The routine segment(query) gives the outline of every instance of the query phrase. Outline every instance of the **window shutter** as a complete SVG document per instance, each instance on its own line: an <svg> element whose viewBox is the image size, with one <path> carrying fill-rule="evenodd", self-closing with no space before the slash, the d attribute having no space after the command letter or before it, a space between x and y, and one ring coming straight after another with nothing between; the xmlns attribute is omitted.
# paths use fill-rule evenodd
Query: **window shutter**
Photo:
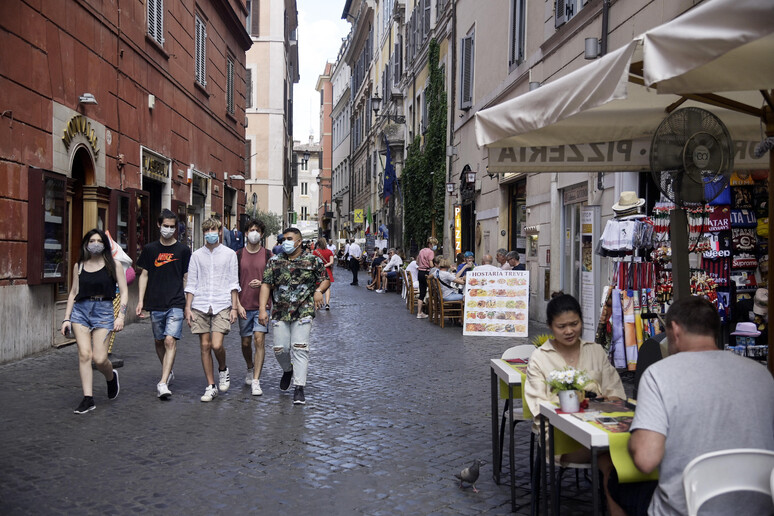
<svg viewBox="0 0 774 516"><path fill-rule="evenodd" d="M250 15L251 21L251 26L250 28L252 36L259 36L259 27L260 19L259 15L260 11L260 0L252 0L251 5L251 11Z"/></svg>
<svg viewBox="0 0 774 516"><path fill-rule="evenodd" d="M512 4L511 27L511 35L510 64L514 64L521 63L524 59L524 42L525 38L524 33L524 0L513 0Z"/></svg>
<svg viewBox="0 0 774 516"><path fill-rule="evenodd" d="M462 39L461 86L461 108L470 108L472 105L472 91L473 69L473 34Z"/></svg>
<svg viewBox="0 0 774 516"><path fill-rule="evenodd" d="M234 63L231 58L227 58L227 90L226 94L227 112L230 114L234 114Z"/></svg>
<svg viewBox="0 0 774 516"><path fill-rule="evenodd" d="M428 35L430 30L431 12L431 4L430 0L424 0L424 8L423 31L423 39L426 39Z"/></svg>
<svg viewBox="0 0 774 516"><path fill-rule="evenodd" d="M566 22L565 0L555 0L555 27L558 27L562 25Z"/></svg>
<svg viewBox="0 0 774 516"><path fill-rule="evenodd" d="M252 140L246 139L245 144L245 165L246 179L251 179L251 171L252 151L251 153L252 145Z"/></svg>
<svg viewBox="0 0 774 516"><path fill-rule="evenodd" d="M196 81L200 83L202 86L206 86L206 27L200 18L196 16L196 61L195 65Z"/></svg>
<svg viewBox="0 0 774 516"><path fill-rule="evenodd" d="M253 108L253 86L252 69L247 68L246 71L246 91L245 108Z"/></svg>

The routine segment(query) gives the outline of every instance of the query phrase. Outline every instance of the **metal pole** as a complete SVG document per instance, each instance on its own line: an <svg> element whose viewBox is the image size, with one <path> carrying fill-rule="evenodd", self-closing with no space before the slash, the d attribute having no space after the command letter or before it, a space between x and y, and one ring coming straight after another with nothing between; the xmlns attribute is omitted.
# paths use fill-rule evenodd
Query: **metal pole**
<svg viewBox="0 0 774 516"><path fill-rule="evenodd" d="M677 300L691 295L690 288L690 273L688 257L688 223L686 211L682 208L677 207L670 212L670 227L672 254L672 270L673 292L673 300Z"/></svg>

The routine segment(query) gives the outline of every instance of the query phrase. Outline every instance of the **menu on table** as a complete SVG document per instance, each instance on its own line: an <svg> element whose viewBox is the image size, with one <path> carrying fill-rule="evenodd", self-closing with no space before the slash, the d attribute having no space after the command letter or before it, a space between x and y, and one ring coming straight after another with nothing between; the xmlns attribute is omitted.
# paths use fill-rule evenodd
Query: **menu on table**
<svg viewBox="0 0 774 516"><path fill-rule="evenodd" d="M464 303L464 335L497 336L528 337L529 284L529 271L478 271L474 270L467 273L466 288Z"/></svg>

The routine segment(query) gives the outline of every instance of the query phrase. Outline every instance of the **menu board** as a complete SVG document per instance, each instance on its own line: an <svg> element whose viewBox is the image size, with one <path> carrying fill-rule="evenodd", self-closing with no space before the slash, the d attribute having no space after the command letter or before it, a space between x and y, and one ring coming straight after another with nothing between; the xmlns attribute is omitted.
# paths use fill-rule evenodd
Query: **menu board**
<svg viewBox="0 0 774 516"><path fill-rule="evenodd" d="M464 335L528 337L529 289L529 271L478 271L474 269L466 274L467 279L464 303Z"/></svg>

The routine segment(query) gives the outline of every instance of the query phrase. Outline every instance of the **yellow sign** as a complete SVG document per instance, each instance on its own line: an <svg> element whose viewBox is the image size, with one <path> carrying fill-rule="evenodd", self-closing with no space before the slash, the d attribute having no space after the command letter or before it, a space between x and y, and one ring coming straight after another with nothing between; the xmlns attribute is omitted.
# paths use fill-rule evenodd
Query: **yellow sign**
<svg viewBox="0 0 774 516"><path fill-rule="evenodd" d="M98 156L100 150L97 145L97 137L94 130L91 126L91 123L83 115L77 115L70 120L64 130L62 140L65 146L66 150L68 150L73 138L79 134L85 136L89 143L95 156Z"/></svg>
<svg viewBox="0 0 774 516"><path fill-rule="evenodd" d="M461 219L461 205L454 205L454 236L455 254L462 252L462 245L461 228L462 224Z"/></svg>
<svg viewBox="0 0 774 516"><path fill-rule="evenodd" d="M166 181L169 177L169 172L168 161L156 157L144 151L143 156L142 171L144 176L161 181Z"/></svg>
<svg viewBox="0 0 774 516"><path fill-rule="evenodd" d="M363 223L364 221L364 210L362 209L357 209L355 210L354 211L354 223Z"/></svg>

